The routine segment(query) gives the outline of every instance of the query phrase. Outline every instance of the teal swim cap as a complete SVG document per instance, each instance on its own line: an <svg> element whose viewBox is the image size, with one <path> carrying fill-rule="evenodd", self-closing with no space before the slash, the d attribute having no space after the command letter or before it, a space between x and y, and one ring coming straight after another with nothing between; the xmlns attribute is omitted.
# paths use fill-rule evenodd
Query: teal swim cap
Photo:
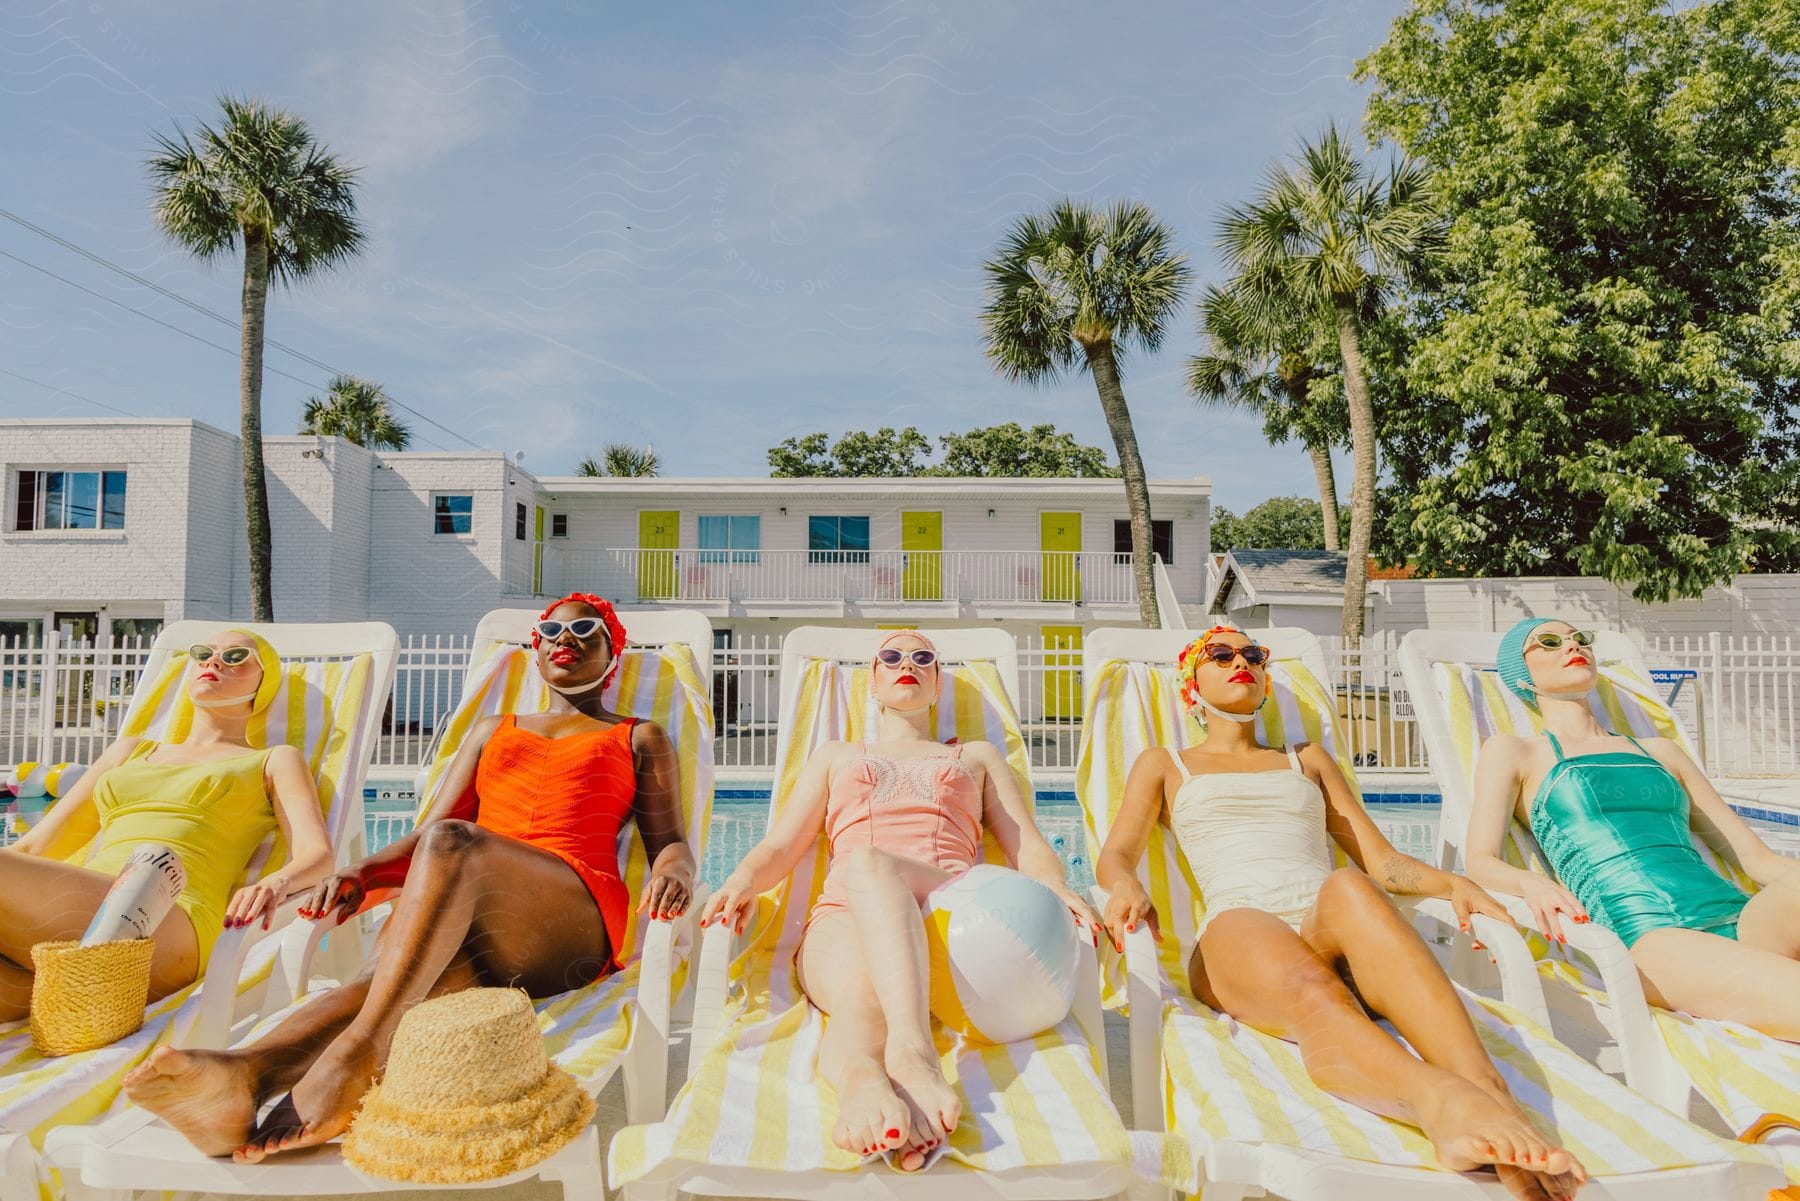
<svg viewBox="0 0 1800 1201"><path fill-rule="evenodd" d="M1552 618L1526 618L1515 624L1504 636L1497 654L1496 665L1502 683L1528 705L1535 709L1537 705L1537 697L1531 683L1530 673L1525 661L1524 652L1529 637L1539 627L1559 619Z"/></svg>

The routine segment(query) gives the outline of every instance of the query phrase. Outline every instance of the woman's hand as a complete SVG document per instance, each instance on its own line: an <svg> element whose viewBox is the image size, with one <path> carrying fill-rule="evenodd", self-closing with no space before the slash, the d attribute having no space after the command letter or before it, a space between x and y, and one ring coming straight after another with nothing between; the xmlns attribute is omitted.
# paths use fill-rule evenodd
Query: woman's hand
<svg viewBox="0 0 1800 1201"><path fill-rule="evenodd" d="M704 927L717 923L729 925L735 934L741 934L756 902L757 893L751 889L749 880L735 871L710 898L703 912L700 925Z"/></svg>
<svg viewBox="0 0 1800 1201"><path fill-rule="evenodd" d="M1465 876L1452 874L1447 894L1460 928L1465 931L1470 931L1472 927L1471 918L1473 914L1481 914L1512 925L1512 917L1504 906L1479 885ZM1478 939L1473 942L1476 949L1482 949L1482 943Z"/></svg>
<svg viewBox="0 0 1800 1201"><path fill-rule="evenodd" d="M690 873L684 868L666 868L652 875L645 885L637 912L641 913L648 909L652 920L674 920L687 912L692 896L692 883Z"/></svg>
<svg viewBox="0 0 1800 1201"><path fill-rule="evenodd" d="M353 868L326 878L313 888L301 901L298 908L300 916L315 921L322 920L335 913L338 926L347 921L359 911L366 896L367 888L361 874Z"/></svg>
<svg viewBox="0 0 1800 1201"><path fill-rule="evenodd" d="M1139 922L1147 923L1153 938L1159 942L1161 937L1158 916L1147 892L1135 876L1128 876L1111 892L1103 921L1116 950L1122 952L1126 933L1134 931Z"/></svg>
<svg viewBox="0 0 1800 1201"><path fill-rule="evenodd" d="M1524 885L1521 894L1531 908L1538 930L1559 943L1566 943L1558 915L1566 915L1576 923L1586 923L1589 919L1587 912L1571 893L1559 885L1543 877L1534 874Z"/></svg>
<svg viewBox="0 0 1800 1201"><path fill-rule="evenodd" d="M260 916L264 930L269 929L273 913L288 889L286 877L275 875L245 886L232 897L225 912L223 925L226 929L247 927Z"/></svg>
<svg viewBox="0 0 1800 1201"><path fill-rule="evenodd" d="M1101 917L1086 900L1065 885L1053 885L1048 886L1062 900L1072 913L1077 928L1092 945L1098 947L1098 933L1101 927Z"/></svg>

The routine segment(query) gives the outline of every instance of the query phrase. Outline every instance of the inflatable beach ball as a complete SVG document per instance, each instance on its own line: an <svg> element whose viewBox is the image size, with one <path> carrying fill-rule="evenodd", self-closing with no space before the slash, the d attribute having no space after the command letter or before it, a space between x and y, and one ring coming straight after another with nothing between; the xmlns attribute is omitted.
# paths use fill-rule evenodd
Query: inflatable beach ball
<svg viewBox="0 0 1800 1201"><path fill-rule="evenodd" d="M1078 934L1067 905L1048 887L1012 869L982 863L932 892L927 899L927 929L931 963L930 1000L932 1012L946 1025L967 1035L994 1044L1029 1038L1059 1023L1068 1013L1074 1000L1080 957Z"/></svg>
<svg viewBox="0 0 1800 1201"><path fill-rule="evenodd" d="M4 785L16 796L23 798L35 798L47 795L58 798L71 788L86 770L85 765L72 765L68 763L47 764L30 762L19 764L6 775Z"/></svg>

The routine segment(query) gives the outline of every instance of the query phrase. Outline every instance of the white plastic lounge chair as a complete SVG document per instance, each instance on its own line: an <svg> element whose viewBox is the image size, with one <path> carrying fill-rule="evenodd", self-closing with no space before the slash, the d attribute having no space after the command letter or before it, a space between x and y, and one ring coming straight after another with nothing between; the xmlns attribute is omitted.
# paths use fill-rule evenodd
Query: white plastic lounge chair
<svg viewBox="0 0 1800 1201"><path fill-rule="evenodd" d="M1126 937L1135 1121L1141 1127L1169 1126L1172 1183L1212 1201L1271 1193L1295 1201L1367 1197L1393 1201L1505 1192L1495 1178L1444 1172L1419 1131L1348 1104L1312 1084L1295 1045L1260 1033L1206 1007L1187 988L1187 970L1204 901L1171 833L1158 826L1139 872L1161 917L1162 942L1154 943L1146 926ZM1523 1012L1464 993L1478 1031L1523 1106L1582 1161L1593 1178L1581 1195L1668 1199L1759 1197L1782 1179L1769 1154L1725 1142L1644 1102L1560 1045ZM1095 855L1123 798L1124 781L1139 752L1152 746L1178 748L1201 740L1202 731L1180 702L1172 663L1190 632L1097 629L1088 636L1084 658L1086 723L1077 779ZM1256 637L1274 650L1274 694L1258 716L1258 731L1269 746L1308 740L1326 746L1355 787L1317 639L1304 630L1255 630ZM1505 924L1477 917L1477 937L1499 947Z"/></svg>
<svg viewBox="0 0 1800 1201"><path fill-rule="evenodd" d="M823 1018L803 999L792 965L806 916L823 880L828 852L824 838L787 882L763 895L741 938L720 925L707 930L700 957L689 1078L663 1122L620 1130L609 1150L609 1180L633 1199L689 1194L771 1197L1090 1198L1117 1195L1130 1183L1132 1144L1106 1091L1096 967L1085 953L1083 987L1070 1018L1033 1040L978 1048L938 1029L946 1073L962 1094L965 1111L942 1160L911 1176L840 1150L829 1138L836 1115L835 1095L815 1074ZM801 627L784 640L778 762L770 815L780 812L810 752L827 741L865 738L879 718L868 690L868 665L879 631ZM1016 693L1016 652L1011 636L989 629L930 632L946 665L935 734L941 740L988 740L1004 751L1023 783L1028 780L1026 757L1012 698ZM1000 856L990 838L986 854Z"/></svg>
<svg viewBox="0 0 1800 1201"><path fill-rule="evenodd" d="M1688 1113L1692 1093L1699 1093L1733 1131L1743 1131L1767 1113L1800 1115L1800 1046L1763 1035L1737 1023L1707 1020L1649 1005L1628 951L1614 933L1594 923L1564 925L1566 948L1534 936L1530 941L1546 980L1565 986L1559 998L1585 1007L1612 1045L1602 1048L1601 1066L1621 1071L1632 1087L1678 1113ZM1460 860L1471 812L1475 768L1481 743L1493 733L1531 733L1540 728L1538 716L1501 683L1494 668L1501 634L1417 631L1403 638L1400 662L1443 798L1440 859ZM1698 759L1687 734L1654 689L1641 652L1627 635L1601 630L1595 648L1602 676L1590 704L1602 725L1616 732L1673 738ZM1549 875L1549 866L1527 826L1511 821L1502 852L1510 863ZM1696 838L1695 845L1710 864L1749 892L1756 888L1726 847ZM1534 917L1521 899L1501 896L1521 925L1530 928ZM1774 1139L1800 1182L1800 1149Z"/></svg>
<svg viewBox="0 0 1800 1201"><path fill-rule="evenodd" d="M550 1057L597 1096L616 1072L623 1072L628 1115L642 1122L663 1112L666 1096L670 1005L684 978L698 900L680 922L660 922L636 913L623 951L626 967L593 985L541 1001L536 1005ZM377 1192L417 1188L365 1175L342 1161L336 1143L247 1165L204 1156L172 1129L135 1106L100 1126L60 1131L49 1141L49 1155L69 1180L72 1195L120 1201L136 1189L256 1196ZM679 757L684 828L698 863L703 853L712 795L712 727L709 695L711 623L693 611L622 614L633 641L607 694L614 711L656 720L667 730ZM419 816L428 811L432 792L469 731L480 718L498 713L542 711L549 698L528 643L535 610L496 610L478 625L465 687L427 774L428 790L421 795ZM492 1182L495 1187L535 1178L562 1182L566 1194L599 1197L604 1187L597 1130L592 1125L571 1143L535 1166ZM634 821L621 829L619 861L635 907L649 868ZM260 1021L257 1032L270 1028L283 1014Z"/></svg>
<svg viewBox="0 0 1800 1201"><path fill-rule="evenodd" d="M281 692L252 729L251 736L300 747L312 767L337 863L360 857L363 838L362 786L396 668L397 640L393 629L384 623L252 625L184 620L165 627L156 640L121 726L122 733L166 740L183 734L194 713L183 683L187 647L227 628L247 628L266 638L281 656L286 679ZM287 913L278 914L267 933L258 925L224 930L215 944L202 982L150 1005L143 1029L109 1046L71 1057L43 1059L32 1048L26 1023L0 1027L0 1199L28 1201L53 1183L35 1150L55 1128L91 1121L126 1106L120 1090L123 1076L161 1042L222 1047L233 1022L264 1008L288 1005L304 982L299 965L308 941ZM244 880L259 878L282 865L287 853L277 833L255 853ZM353 959L359 949L358 930L347 925L334 941L336 956ZM92 850L94 830L74 834L86 842L64 857L79 862Z"/></svg>

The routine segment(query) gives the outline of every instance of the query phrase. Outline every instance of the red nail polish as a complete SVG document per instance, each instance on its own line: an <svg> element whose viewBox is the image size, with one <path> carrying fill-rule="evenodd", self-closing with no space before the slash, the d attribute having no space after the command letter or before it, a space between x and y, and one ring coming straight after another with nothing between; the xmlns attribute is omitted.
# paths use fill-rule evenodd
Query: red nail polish
<svg viewBox="0 0 1800 1201"><path fill-rule="evenodd" d="M896 1128L891 1128L886 1131L885 1137L889 1139L896 1139L900 1137L900 1131Z"/></svg>

